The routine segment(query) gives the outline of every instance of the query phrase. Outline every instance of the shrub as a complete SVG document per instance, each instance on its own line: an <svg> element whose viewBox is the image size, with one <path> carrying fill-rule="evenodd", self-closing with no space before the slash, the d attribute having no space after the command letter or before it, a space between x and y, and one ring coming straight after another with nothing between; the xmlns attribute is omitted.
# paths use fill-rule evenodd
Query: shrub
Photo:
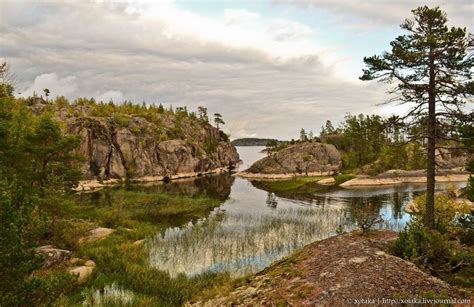
<svg viewBox="0 0 474 307"><path fill-rule="evenodd" d="M216 150L218 146L218 141L215 139L211 137L207 137L204 142L203 147L204 151L208 154L214 153Z"/></svg>
<svg viewBox="0 0 474 307"><path fill-rule="evenodd" d="M473 284L472 274L474 262L474 255L469 244L474 243L474 219L466 202L458 200L447 194L436 194L435 199L435 229L431 230L424 227L422 218L424 211L424 207L426 196L421 196L415 199L415 207L417 210L412 219L405 229L399 233L397 240L391 245L391 253L395 255L411 261L419 267L432 273L450 280L459 284ZM463 276L468 276L467 281Z"/></svg>
<svg viewBox="0 0 474 307"><path fill-rule="evenodd" d="M415 223L410 223L404 230L400 232L398 237L391 247L390 251L392 254L411 261L421 268L437 275L448 273L458 270L464 266L472 266L473 256L469 249L455 241L450 241L447 234L442 234L437 230L430 230L419 224Z"/></svg>
<svg viewBox="0 0 474 307"><path fill-rule="evenodd" d="M466 196L470 201L474 201L474 177L471 175L468 180L467 187L466 185L465 192Z"/></svg>
<svg viewBox="0 0 474 307"><path fill-rule="evenodd" d="M459 232L464 230L459 225L455 223L455 217L460 214L466 214L470 213L470 207L467 202L457 199L448 194L435 194L435 228L443 234L448 234L455 237L459 235ZM418 197L414 200L415 206L415 213L412 217L413 222L421 225L425 210L426 194Z"/></svg>
<svg viewBox="0 0 474 307"><path fill-rule="evenodd" d="M369 204L360 203L358 204L353 204L352 214L355 220L357 225L365 236L373 227L384 222L382 217L379 212L379 208L375 205L368 203Z"/></svg>

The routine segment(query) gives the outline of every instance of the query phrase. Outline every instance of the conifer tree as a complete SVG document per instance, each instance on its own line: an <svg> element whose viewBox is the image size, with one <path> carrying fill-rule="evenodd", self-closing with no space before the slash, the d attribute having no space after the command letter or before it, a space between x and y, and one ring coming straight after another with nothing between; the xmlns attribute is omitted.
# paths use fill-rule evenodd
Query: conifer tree
<svg viewBox="0 0 474 307"><path fill-rule="evenodd" d="M448 138L454 124L462 114L462 107L474 93L474 84L471 80L471 70L473 66L474 59L469 49L469 39L465 28L453 27L448 29L447 22L447 14L438 7L432 8L425 6L412 10L413 19L406 19L400 27L408 33L400 36L390 43L392 51L381 54L363 58L366 65L360 80L377 80L395 85L389 92L394 96L387 103L409 104L410 109L404 118L408 118L413 122L421 122L426 123L422 132L418 137L427 138L427 188L426 207L424 219L425 226L429 228L435 228L434 209L435 171L435 153L437 141L443 138Z"/></svg>

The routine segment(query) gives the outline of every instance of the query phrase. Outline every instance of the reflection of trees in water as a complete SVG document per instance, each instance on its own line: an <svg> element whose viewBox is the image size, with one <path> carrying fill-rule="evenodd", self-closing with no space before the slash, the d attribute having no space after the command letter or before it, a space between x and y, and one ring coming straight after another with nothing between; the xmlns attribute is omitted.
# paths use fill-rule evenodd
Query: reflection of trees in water
<svg viewBox="0 0 474 307"><path fill-rule="evenodd" d="M309 202L311 203L315 198L315 193L323 193L329 191L334 190L334 187L330 187L326 186L318 185L314 182L305 184L295 189L288 190L284 191L278 190L272 188L270 182L266 181L256 180L251 180L250 182L252 186L260 190L265 190L263 191L274 193L277 197L297 200Z"/></svg>
<svg viewBox="0 0 474 307"><path fill-rule="evenodd" d="M277 207L278 201L274 193L270 192L268 192L267 195L266 203L268 207L272 208L276 208Z"/></svg>
<svg viewBox="0 0 474 307"><path fill-rule="evenodd" d="M364 198L359 197L350 199L350 203L348 207L348 213L349 211L351 221L360 225L364 224L369 223L373 220L377 220L381 215L381 210L383 206L383 197L375 196L376 197Z"/></svg>
<svg viewBox="0 0 474 307"><path fill-rule="evenodd" d="M396 220L401 219L403 214L402 210L404 204L407 199L407 197L406 193L396 192L391 195L392 213L392 218Z"/></svg>

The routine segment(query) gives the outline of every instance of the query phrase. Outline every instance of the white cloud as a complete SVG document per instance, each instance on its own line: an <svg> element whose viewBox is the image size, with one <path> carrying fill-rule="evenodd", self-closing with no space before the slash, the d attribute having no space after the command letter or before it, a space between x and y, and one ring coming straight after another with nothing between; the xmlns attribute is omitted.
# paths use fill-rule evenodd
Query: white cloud
<svg viewBox="0 0 474 307"><path fill-rule="evenodd" d="M20 94L25 97L33 95L35 93L42 96L44 89L49 89L51 97L62 96L70 96L77 90L76 77L74 76L68 76L64 78L59 78L56 73L47 73L39 75L35 78L33 82L26 90Z"/></svg>
<svg viewBox="0 0 474 307"><path fill-rule="evenodd" d="M211 18L178 8L169 2L117 2L103 1L97 4L75 1L46 3L36 2L36 6L25 6L23 14L41 14L34 25L15 23L17 15L2 16L4 25L0 29L1 52L10 63L20 82L20 87L27 88L26 95L48 86L53 96L65 95L70 98L95 96L96 99L121 101L125 97L133 101L159 102L176 106L187 105L189 110L201 105L208 107L210 113L221 112L227 124L223 128L234 137L253 135L282 138L296 137L301 127L317 132L327 118L337 123L348 112L372 112L375 104L384 100L384 92L373 85L345 81L334 72L333 64L338 61L326 46L320 46L309 38L315 33L311 28L295 20L274 18L233 12L234 23L228 24L229 13ZM16 6L12 0L4 5Z"/></svg>
<svg viewBox="0 0 474 307"><path fill-rule="evenodd" d="M117 90L110 90L101 94L96 97L96 100L99 101L107 102L111 100L116 103L118 103L123 102L124 98L124 94L121 91Z"/></svg>
<svg viewBox="0 0 474 307"><path fill-rule="evenodd" d="M227 9L225 10L224 11L224 21L226 25L245 24L252 24L256 22L260 17L260 15L256 13L241 9Z"/></svg>
<svg viewBox="0 0 474 307"><path fill-rule="evenodd" d="M292 5L306 9L323 10L333 13L336 18L338 18L344 27L351 27L355 30L371 28L385 24L398 25L406 18L411 16L411 10L423 5L427 5L432 7L439 6L448 13L448 19L453 25L467 27L473 30L474 26L474 2L471 0L378 0L371 1L351 0L274 0L274 3Z"/></svg>

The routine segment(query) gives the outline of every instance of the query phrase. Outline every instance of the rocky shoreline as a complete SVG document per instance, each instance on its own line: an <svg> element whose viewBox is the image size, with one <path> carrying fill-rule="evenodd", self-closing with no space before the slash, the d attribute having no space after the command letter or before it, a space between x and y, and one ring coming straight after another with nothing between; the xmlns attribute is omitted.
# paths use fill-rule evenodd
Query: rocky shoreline
<svg viewBox="0 0 474 307"><path fill-rule="evenodd" d="M418 183L422 184L426 183L426 176L402 176L398 177L386 178L374 177L354 178L343 183L339 185L344 188L361 188L377 186L385 186L405 184L414 183ZM453 174L451 175L442 175L436 176L436 182L464 182L468 180L470 174Z"/></svg>
<svg viewBox="0 0 474 307"><path fill-rule="evenodd" d="M132 178L130 180L131 183L142 183L163 182L173 180L187 179L199 177L203 176L216 175L225 173L229 173L233 171L228 168L217 168L208 171L200 172L179 173L169 176L147 176ZM125 182L125 178L121 179L114 178L112 179L104 180L100 181L96 179L87 180L83 180L79 181L78 186L74 188L74 191L79 192L86 192L98 190L108 186L116 186L121 185Z"/></svg>
<svg viewBox="0 0 474 307"><path fill-rule="evenodd" d="M334 171L319 172L297 173L274 174L270 173L271 174L261 173L253 173L245 171L241 171L243 172L239 172L235 175L243 178L256 179L289 179L297 177L305 177L309 176L312 177L329 176L334 175Z"/></svg>

